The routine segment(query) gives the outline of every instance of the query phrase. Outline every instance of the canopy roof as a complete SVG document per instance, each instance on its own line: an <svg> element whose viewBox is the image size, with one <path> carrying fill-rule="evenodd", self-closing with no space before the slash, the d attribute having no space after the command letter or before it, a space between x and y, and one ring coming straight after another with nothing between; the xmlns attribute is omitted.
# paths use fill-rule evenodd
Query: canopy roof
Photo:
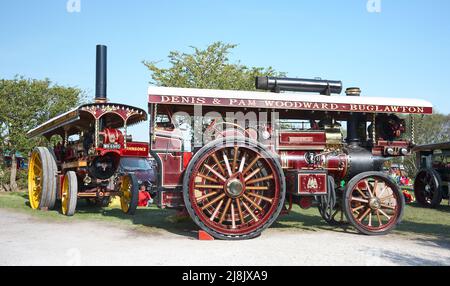
<svg viewBox="0 0 450 286"><path fill-rule="evenodd" d="M450 149L450 142L441 142L443 143L430 144L424 145L420 145L416 146L413 148L413 152L430 151L432 151L438 149Z"/></svg>
<svg viewBox="0 0 450 286"><path fill-rule="evenodd" d="M31 130L27 134L29 138L31 138L42 135L48 138L57 134L63 136L66 131L68 136L87 130L94 128L95 120L102 118L104 121L105 126L112 128L120 128L125 126L125 123L128 126L147 120L147 113L142 109L122 104L110 103L94 103L92 104L85 104L57 116Z"/></svg>
<svg viewBox="0 0 450 286"><path fill-rule="evenodd" d="M417 99L395 98L366 97L362 96L329 96L306 93L290 92L273 93L273 92L223 90L181 88L159 87L149 87L148 91L149 99L149 103L156 103L178 105L194 105L256 108L308 110L344 112L377 113L422 114L432 114L433 110L432 104L428 101Z"/></svg>

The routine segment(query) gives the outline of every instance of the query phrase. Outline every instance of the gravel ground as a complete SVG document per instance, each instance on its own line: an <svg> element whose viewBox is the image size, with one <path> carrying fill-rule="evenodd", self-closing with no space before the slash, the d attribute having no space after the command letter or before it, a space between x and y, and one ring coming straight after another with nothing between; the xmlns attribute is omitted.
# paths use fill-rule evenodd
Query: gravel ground
<svg viewBox="0 0 450 286"><path fill-rule="evenodd" d="M83 222L77 221L66 223L49 221L12 211L0 209L0 265L190 265L223 265L227 266L254 265L450 265L450 244L431 238L393 235L374 237L329 231L311 232L278 230L270 229L264 232L260 238L244 241L198 241L189 234L185 236L163 231L144 233L102 222Z"/></svg>

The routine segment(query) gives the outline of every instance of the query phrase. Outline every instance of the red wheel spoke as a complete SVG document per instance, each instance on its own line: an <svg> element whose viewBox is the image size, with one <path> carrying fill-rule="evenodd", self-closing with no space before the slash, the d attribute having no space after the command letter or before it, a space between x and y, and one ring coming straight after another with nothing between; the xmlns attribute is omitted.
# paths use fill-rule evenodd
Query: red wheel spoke
<svg viewBox="0 0 450 286"><path fill-rule="evenodd" d="M358 219L361 223L367 216L371 211L371 210L369 207Z"/></svg>
<svg viewBox="0 0 450 286"><path fill-rule="evenodd" d="M261 155L257 155L253 160L245 169L242 173L244 176L248 171L252 170L251 169L261 157L259 156Z"/></svg>
<svg viewBox="0 0 450 286"><path fill-rule="evenodd" d="M211 221L213 221L217 215L224 201L223 198L219 203L215 210L210 218Z"/></svg>
<svg viewBox="0 0 450 286"><path fill-rule="evenodd" d="M366 206L367 205L362 205L358 207L352 209L353 212L357 212L358 211L361 209L365 208Z"/></svg>
<svg viewBox="0 0 450 286"><path fill-rule="evenodd" d="M225 194L223 193L217 197L202 207L202 210L204 210L212 205L225 197Z"/></svg>
<svg viewBox="0 0 450 286"><path fill-rule="evenodd" d="M383 211L384 210L379 209L378 211L383 215L389 220L392 218Z"/></svg>
<svg viewBox="0 0 450 286"><path fill-rule="evenodd" d="M226 168L228 172L229 177L231 177L233 175L233 171L231 170L231 166L230 166L228 158L225 153L223 153L223 157L226 167Z"/></svg>
<svg viewBox="0 0 450 286"><path fill-rule="evenodd" d="M213 152L212 157L220 171L222 175L226 175L225 171L223 167L219 161L215 153L214 154Z"/></svg>
<svg viewBox="0 0 450 286"><path fill-rule="evenodd" d="M351 200L354 201L365 203L369 203L369 201L368 200L355 197L352 197Z"/></svg>
<svg viewBox="0 0 450 286"><path fill-rule="evenodd" d="M370 197L371 197L375 196L373 194L369 183L368 180L365 180L365 184L368 191L370 195Z"/></svg>
<svg viewBox="0 0 450 286"><path fill-rule="evenodd" d="M232 168L233 174L236 170L237 165L238 153L238 148L239 148L238 146L234 146L234 156L232 166Z"/></svg>
<svg viewBox="0 0 450 286"><path fill-rule="evenodd" d="M273 199L260 195L250 192L249 191L248 195L261 199L270 203L274 202L273 201Z"/></svg>
<svg viewBox="0 0 450 286"><path fill-rule="evenodd" d="M219 223L222 223L224 220L227 214L229 208L232 201L232 199L230 198L228 199L222 214L220 218Z"/></svg>
<svg viewBox="0 0 450 286"><path fill-rule="evenodd" d="M258 222L258 219L254 213L247 204L243 201L242 202L242 203L244 207L247 211L252 217L255 221L256 222Z"/></svg>
<svg viewBox="0 0 450 286"><path fill-rule="evenodd" d="M241 201L238 197L236 200L238 209L239 216L241 223L242 224L246 223L245 222L241 206Z"/></svg>
<svg viewBox="0 0 450 286"><path fill-rule="evenodd" d="M246 190L260 191L264 191L269 190L269 187L265 186L248 186L247 185Z"/></svg>
<svg viewBox="0 0 450 286"><path fill-rule="evenodd" d="M376 178L374 182L373 192L373 196L377 197L375 196L377 196L377 191L376 193L378 186L378 181Z"/></svg>
<svg viewBox="0 0 450 286"><path fill-rule="evenodd" d="M244 181L246 182L252 178L254 176L262 170L259 168L258 168L252 172L246 177L245 177Z"/></svg>
<svg viewBox="0 0 450 286"><path fill-rule="evenodd" d="M204 166L217 177L224 182L227 180L224 177L211 167L209 165L205 164Z"/></svg>
<svg viewBox="0 0 450 286"><path fill-rule="evenodd" d="M242 157L238 172L241 172L242 174L243 170L243 169L245 165L246 158L243 154L243 157Z"/></svg>
<svg viewBox="0 0 450 286"><path fill-rule="evenodd" d="M268 180L270 180L274 178L273 175L269 175L264 177L253 179L254 180L249 180L249 181L245 183L248 184L248 185L257 183L262 182Z"/></svg>
<svg viewBox="0 0 450 286"><path fill-rule="evenodd" d="M195 201L199 202L205 199L218 194L218 192L214 191L215 192L211 192L195 199L197 200Z"/></svg>
<svg viewBox="0 0 450 286"><path fill-rule="evenodd" d="M370 212L369 215L368 222L368 226L371 227L372 225L372 212Z"/></svg>
<svg viewBox="0 0 450 286"><path fill-rule="evenodd" d="M261 206L260 206L254 201L244 194L243 197L246 200L257 209L261 211L262 213L263 209Z"/></svg>
<svg viewBox="0 0 450 286"><path fill-rule="evenodd" d="M199 173L196 175L206 180L217 183L219 181L209 176L205 175L201 173Z"/></svg>
<svg viewBox="0 0 450 286"><path fill-rule="evenodd" d="M231 217L232 225L232 229L236 229L236 221L235 214L234 203L232 200L231 205Z"/></svg>
<svg viewBox="0 0 450 286"><path fill-rule="evenodd" d="M195 185L195 188L200 189L224 189L224 186L222 185Z"/></svg>
<svg viewBox="0 0 450 286"><path fill-rule="evenodd" d="M376 210L376 212L379 224L379 228L381 226L383 226L382 220L381 219L379 210Z"/></svg>
<svg viewBox="0 0 450 286"><path fill-rule="evenodd" d="M355 189L359 194L361 194L362 197L368 199L368 196L361 191L357 186Z"/></svg>

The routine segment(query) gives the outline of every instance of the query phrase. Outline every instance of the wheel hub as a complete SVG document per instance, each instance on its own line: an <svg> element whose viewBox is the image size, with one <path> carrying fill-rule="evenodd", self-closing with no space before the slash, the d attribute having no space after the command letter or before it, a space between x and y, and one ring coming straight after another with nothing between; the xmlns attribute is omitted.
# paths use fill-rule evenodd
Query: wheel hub
<svg viewBox="0 0 450 286"><path fill-rule="evenodd" d="M375 210L380 208L381 206L381 202L379 198L375 197L374 197L369 200L369 205L371 209Z"/></svg>
<svg viewBox="0 0 450 286"><path fill-rule="evenodd" d="M244 188L243 184L239 179L235 178L228 181L226 185L226 191L229 196L234 198L240 196L243 192Z"/></svg>

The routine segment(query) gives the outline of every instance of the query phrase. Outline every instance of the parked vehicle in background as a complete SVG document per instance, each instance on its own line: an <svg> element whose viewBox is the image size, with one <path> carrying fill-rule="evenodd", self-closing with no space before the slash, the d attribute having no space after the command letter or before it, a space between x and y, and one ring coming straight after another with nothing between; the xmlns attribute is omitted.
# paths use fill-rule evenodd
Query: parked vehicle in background
<svg viewBox="0 0 450 286"><path fill-rule="evenodd" d="M131 173L135 175L138 181L139 186L139 190L144 190L148 192L153 195L151 192L155 189L153 187L156 183L156 169L153 160L149 160L148 158L140 157L121 157L119 165L119 173ZM144 186L144 188L141 187Z"/></svg>
<svg viewBox="0 0 450 286"><path fill-rule="evenodd" d="M417 200L422 206L427 207L434 208L440 205L443 199L449 199L450 166L450 142L416 146L413 150L416 154L416 166L418 167L419 171L416 176L414 184L414 192Z"/></svg>
<svg viewBox="0 0 450 286"><path fill-rule="evenodd" d="M147 112L139 108L123 104L108 102L106 95L106 46L98 45L97 50L96 94L94 103L85 104L51 119L28 132L28 138L43 136L50 142L53 136L59 136L60 141L54 147L36 147L31 154L28 178L28 185L30 204L33 209L54 209L56 199L61 201L61 212L65 215L70 216L74 215L78 199L82 198L102 206L108 205L112 196L120 197L121 210L127 214L134 214L138 203L139 188L137 175L124 169L120 171L119 164L123 158L133 163L136 168L143 169L147 168L146 162L149 152L148 142L134 142L131 135L127 134L127 127L147 120Z"/></svg>

